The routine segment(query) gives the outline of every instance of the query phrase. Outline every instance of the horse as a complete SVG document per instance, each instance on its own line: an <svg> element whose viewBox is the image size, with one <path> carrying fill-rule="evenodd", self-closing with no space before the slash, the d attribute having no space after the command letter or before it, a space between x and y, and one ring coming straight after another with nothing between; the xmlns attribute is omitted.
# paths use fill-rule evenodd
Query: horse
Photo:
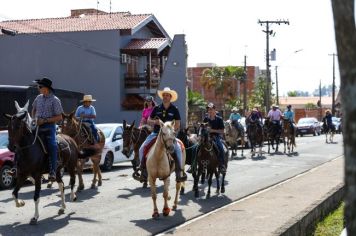
<svg viewBox="0 0 356 236"><path fill-rule="evenodd" d="M10 151L15 152L17 157L17 178L16 185L12 193L17 208L25 205L24 201L18 199L18 193L27 178L30 176L35 180L35 190L34 194L35 210L34 216L30 219L30 224L37 224L39 216L39 208L38 210L42 178L42 174L48 173L49 167L49 159L46 147L44 147L42 139L38 134L39 127L37 126L35 130L32 129L33 122L27 111L28 101L24 109L14 115L4 114L4 115L9 121L8 125L9 141L8 147ZM57 214L63 214L66 207L64 193L64 184L61 175L61 169L66 167L70 176L71 193L69 198L73 201L76 201L76 196L73 190L75 183L75 171L78 158L85 158L95 152L91 149L86 149L80 152L74 140L66 135L60 134L57 135L58 145L58 165L56 171L56 181L58 184L61 195L61 206ZM19 107L16 101L14 106Z"/></svg>
<svg viewBox="0 0 356 236"><path fill-rule="evenodd" d="M64 134L68 135L73 138L76 142L80 150L82 150L85 148L96 148L97 151L95 155L90 156L93 166L93 174L94 174L91 186L92 190L96 186L96 182L100 187L102 184L102 177L100 168L99 163L100 165L102 151L104 147L105 143L105 137L103 132L99 128L98 130L99 140L97 144L93 145L91 139L91 132L90 128L85 126L81 120L79 121L75 118L74 111L69 114L62 113L63 123L62 121L61 132ZM81 159L78 163L78 172L79 184L76 191L80 191L84 189L83 177L82 176L83 171L86 160ZM98 180L96 179L98 175Z"/></svg>
<svg viewBox="0 0 356 236"><path fill-rule="evenodd" d="M160 130L158 134L155 142L148 152L147 156L146 165L148 176L148 180L150 185L152 198L154 207L152 217L155 218L159 217L156 200L157 199L156 186L156 179L158 178L164 182L164 190L163 194L164 202L163 215L168 216L170 212L170 208L168 206L168 201L170 198L169 194L170 174L175 170L174 163L171 156L175 151L174 146L176 141L174 129L174 121L170 122L169 121L164 123L160 119ZM173 210L177 209L178 198L178 194L182 186L184 186L184 182L176 182L176 190L174 202L173 206ZM184 147L181 142L182 149L183 169L186 159L186 155ZM171 161L173 163L170 165Z"/></svg>
<svg viewBox="0 0 356 236"><path fill-rule="evenodd" d="M263 129L259 123L259 121L258 120L252 121L253 120L249 121L249 125L247 130L247 134L250 144L251 148L252 158L255 154L256 152L256 145L260 146L259 147L259 151L258 156L262 156L262 149L264 138Z"/></svg>
<svg viewBox="0 0 356 236"><path fill-rule="evenodd" d="M235 125L230 121L226 121L225 124L224 135L225 133L226 142L230 147L232 151L232 156L234 156L237 154L238 144L238 139L240 139L241 149L241 156L243 156L244 149L245 145L245 141L244 139L245 133L243 130L239 130L235 128Z"/></svg>
<svg viewBox="0 0 356 236"><path fill-rule="evenodd" d="M333 143L333 139L335 132L335 128L333 124L331 124L331 128L327 123L327 119L326 121L325 116L322 121L323 121L323 130L325 134L326 142L327 143ZM329 139L328 141L328 137L329 135Z"/></svg>
<svg viewBox="0 0 356 236"><path fill-rule="evenodd" d="M296 127L293 127L291 124L289 119L287 118L283 118L282 121L283 130L282 134L284 145L284 153L286 153L286 145L288 149L288 153L292 152L294 151L294 147L296 147L295 139L296 133Z"/></svg>
<svg viewBox="0 0 356 236"><path fill-rule="evenodd" d="M150 130L147 126L140 127L142 128L137 128L134 126L135 122L134 120L131 125L127 125L126 120L124 120L123 123L123 147L122 152L128 159L131 155L133 151L134 153L134 158L131 162L134 170L133 176L137 175L138 167L140 163L139 158L139 149L146 138L151 132L151 128ZM143 184L143 188L147 188L147 182L146 180Z"/></svg>
<svg viewBox="0 0 356 236"><path fill-rule="evenodd" d="M195 163L193 163L193 170L194 184L193 188L196 198L199 197L198 185L199 177L206 174L208 181L208 187L207 198L210 198L211 190L212 178L214 174L217 182L217 187L216 192L217 194L225 192L225 179L226 173L222 174L221 186L220 186L218 166L219 166L218 153L217 147L212 138L208 130L208 123L201 123L200 126L198 136L199 134L199 146L196 158ZM228 159L228 151L224 153L224 158L225 166L227 169Z"/></svg>
<svg viewBox="0 0 356 236"><path fill-rule="evenodd" d="M267 135L266 140L267 138L268 148L268 153L270 153L270 146L272 146L272 149L276 151L274 152L278 152L278 149L281 136L280 127L278 123L280 121L272 121L268 118L266 118L265 121L265 126ZM274 148L274 142L276 142L276 148Z"/></svg>

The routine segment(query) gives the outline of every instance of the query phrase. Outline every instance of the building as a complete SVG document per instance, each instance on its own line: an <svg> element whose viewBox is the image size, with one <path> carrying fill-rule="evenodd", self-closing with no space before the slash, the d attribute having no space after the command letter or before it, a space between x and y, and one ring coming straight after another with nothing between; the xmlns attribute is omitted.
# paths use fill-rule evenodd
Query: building
<svg viewBox="0 0 356 236"><path fill-rule="evenodd" d="M15 31L15 36L0 34L0 60L1 84L16 85L29 85L33 80L46 76L53 80L55 88L67 89L93 95L96 100L95 105L98 114L96 122L120 122L124 119L140 121L143 98L147 95L155 95L158 89L163 89L163 86L169 86L177 91L180 97L178 106L185 117L186 87L186 47L184 35L176 35L172 40L153 14L132 14L128 12L109 13L92 9L72 9L70 17L40 19L18 20L0 22L0 28ZM172 45L176 45L179 49L172 50ZM174 43L174 39L182 44Z"/></svg>

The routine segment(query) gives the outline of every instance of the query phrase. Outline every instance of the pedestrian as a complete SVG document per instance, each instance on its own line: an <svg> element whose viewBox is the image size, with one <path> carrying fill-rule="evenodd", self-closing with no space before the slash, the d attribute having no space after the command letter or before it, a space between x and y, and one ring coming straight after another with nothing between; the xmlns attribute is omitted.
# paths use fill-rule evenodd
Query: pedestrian
<svg viewBox="0 0 356 236"><path fill-rule="evenodd" d="M148 96L145 98L144 107L144 108L142 112L142 116L141 120L140 125L141 126L148 124L147 122L149 117L153 110L156 105L156 104L152 96Z"/></svg>

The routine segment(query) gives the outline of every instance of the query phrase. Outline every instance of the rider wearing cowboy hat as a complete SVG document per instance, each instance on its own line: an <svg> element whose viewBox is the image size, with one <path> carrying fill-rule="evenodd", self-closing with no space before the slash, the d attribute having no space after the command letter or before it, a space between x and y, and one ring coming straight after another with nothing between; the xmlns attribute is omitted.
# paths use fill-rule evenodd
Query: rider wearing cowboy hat
<svg viewBox="0 0 356 236"><path fill-rule="evenodd" d="M166 87L162 90L158 90L158 95L162 100L162 104L155 106L153 110L148 119L148 124L154 125L154 130L146 139L141 146L139 150L139 156L142 170L140 178L141 180L145 180L147 177L147 171L144 167L144 161L143 154L145 147L151 140L157 136L160 130L160 120L164 122L169 121L174 121L175 126L174 129L175 131L179 130L180 126L180 114L178 109L175 105L171 104L178 99L178 95L176 91L172 90L168 87ZM184 167L182 161L182 150L177 140L174 145L175 151L172 156L175 160L176 176L176 180L179 182L186 181L187 177L184 171Z"/></svg>
<svg viewBox="0 0 356 236"><path fill-rule="evenodd" d="M79 106L78 106L74 116L78 119L82 119L82 122L84 122L88 124L91 130L93 137L94 137L93 144L97 143L99 141L99 137L97 129L95 125L94 120L96 117L96 112L95 108L92 104L92 102L96 101L96 99L92 99L92 95L84 95L82 100L80 101L84 104Z"/></svg>
<svg viewBox="0 0 356 236"><path fill-rule="evenodd" d="M242 130L243 132L243 128L241 124L240 123L241 116L238 112L238 108L237 107L233 107L231 111L233 112L230 115L229 119L233 125L234 125L237 130L241 132Z"/></svg>
<svg viewBox="0 0 356 236"><path fill-rule="evenodd" d="M290 104L289 106L288 104L287 109L284 113L283 116L288 119L292 128L293 131L294 129L294 113L291 108L293 107Z"/></svg>
<svg viewBox="0 0 356 236"><path fill-rule="evenodd" d="M281 133L281 119L283 115L281 111L279 110L279 106L275 104L274 105L273 103L272 108L269 112L267 116L269 118L271 122L277 124L278 126L278 132Z"/></svg>

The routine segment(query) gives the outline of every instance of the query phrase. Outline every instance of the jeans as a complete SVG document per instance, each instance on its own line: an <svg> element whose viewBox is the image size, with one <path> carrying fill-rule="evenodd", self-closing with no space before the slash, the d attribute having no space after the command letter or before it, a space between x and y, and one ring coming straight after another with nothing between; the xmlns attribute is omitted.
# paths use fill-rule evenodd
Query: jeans
<svg viewBox="0 0 356 236"><path fill-rule="evenodd" d="M99 137L98 134L97 129L93 120L86 120L82 122L89 123L90 125L91 131L94 137L97 142L99 141Z"/></svg>
<svg viewBox="0 0 356 236"><path fill-rule="evenodd" d="M224 165L224 150L223 145L221 141L221 137L216 135L214 136L214 140L218 148L219 152L218 157L220 165Z"/></svg>
<svg viewBox="0 0 356 236"><path fill-rule="evenodd" d="M142 144L139 150L139 155L140 163L144 162L143 161L143 155L144 150L148 143L150 143L152 139L154 139L159 134L152 132L146 139ZM181 147L177 140L178 140L176 137L176 141L174 144L175 153L177 157L178 161L180 165L180 168L183 169L182 156L182 152Z"/></svg>
<svg viewBox="0 0 356 236"><path fill-rule="evenodd" d="M58 151L56 135L56 125L54 124L50 124L46 123L48 124L44 124L39 127L39 132L41 136L44 135L45 137L44 141L48 150L50 163L50 174L54 174L56 172L57 166L57 157Z"/></svg>

